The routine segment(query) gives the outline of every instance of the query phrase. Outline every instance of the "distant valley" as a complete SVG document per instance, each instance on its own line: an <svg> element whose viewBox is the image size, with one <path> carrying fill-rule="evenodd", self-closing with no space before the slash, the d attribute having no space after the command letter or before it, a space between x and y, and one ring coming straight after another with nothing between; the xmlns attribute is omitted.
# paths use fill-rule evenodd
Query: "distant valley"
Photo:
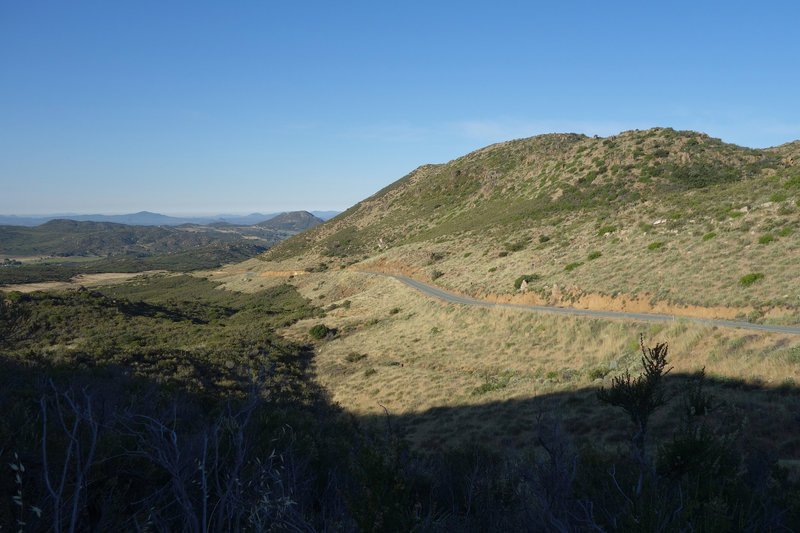
<svg viewBox="0 0 800 533"><path fill-rule="evenodd" d="M112 222L101 222L55 219L36 226L0 226L0 258L5 268L0 269L0 284L67 280L76 275L107 272L132 272L163 269L185 271L214 267L244 260L264 251L282 240L324 221L308 212L291 212L278 215L253 225L238 225L222 222L203 225L186 223L176 226L131 225Z"/></svg>

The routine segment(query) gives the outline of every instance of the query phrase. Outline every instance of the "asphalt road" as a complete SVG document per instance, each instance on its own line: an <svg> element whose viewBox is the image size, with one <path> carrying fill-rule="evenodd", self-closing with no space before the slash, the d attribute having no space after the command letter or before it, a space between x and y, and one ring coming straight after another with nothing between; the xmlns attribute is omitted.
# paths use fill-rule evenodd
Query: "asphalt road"
<svg viewBox="0 0 800 533"><path fill-rule="evenodd" d="M556 307L496 303L474 299L455 294L437 287L407 277L381 273L358 271L364 273L393 278L427 295L447 302L473 306L512 308L539 312L609 319L619 319L637 321L662 322L670 322L679 320L715 326L735 328L800 335L800 327L790 326L768 325L726 320L655 314L620 312L577 309Z"/></svg>

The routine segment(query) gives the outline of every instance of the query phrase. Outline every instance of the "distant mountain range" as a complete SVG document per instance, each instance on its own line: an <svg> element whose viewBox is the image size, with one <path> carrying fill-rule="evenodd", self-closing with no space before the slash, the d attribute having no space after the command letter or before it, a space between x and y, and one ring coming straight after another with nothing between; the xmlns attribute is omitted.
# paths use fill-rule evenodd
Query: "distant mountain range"
<svg viewBox="0 0 800 533"><path fill-rule="evenodd" d="M136 213L117 215L89 214L60 214L38 215L0 215L0 225L31 226L36 226L55 219L62 219L78 221L109 222L131 225L160 226L174 226L185 224L207 225L217 223L225 223L236 225L250 226L262 223L285 213L274 213L268 214L254 213L247 215L240 215L222 214L213 216L183 217L176 217L145 211ZM311 211L310 214L323 220L327 220L337 215L339 211Z"/></svg>
<svg viewBox="0 0 800 533"><path fill-rule="evenodd" d="M67 219L54 219L36 226L0 225L0 257L19 257L42 256L71 257L76 256L91 257L133 253L146 255L177 252L217 243L243 242L260 246L262 251L286 238L322 223L322 219L306 211L279 214L257 225L246 225L217 222L206 225L187 223L176 225L123 224L116 222L79 221ZM139 219L155 221L162 215L144 214Z"/></svg>

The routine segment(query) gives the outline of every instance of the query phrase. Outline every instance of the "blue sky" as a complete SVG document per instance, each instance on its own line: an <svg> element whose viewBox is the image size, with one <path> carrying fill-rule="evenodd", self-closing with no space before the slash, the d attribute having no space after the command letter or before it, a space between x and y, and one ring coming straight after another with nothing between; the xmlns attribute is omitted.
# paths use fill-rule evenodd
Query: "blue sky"
<svg viewBox="0 0 800 533"><path fill-rule="evenodd" d="M550 132L574 132L605 136L629 129L661 126L702 131L728 142L754 147L772 146L800 138L800 40L796 38L800 7L796 2L466 2L207 2L203 1L47 2L9 0L0 3L0 214L26 214L64 212L121 213L148 210L171 214L272 212L297 209L345 209L425 163L443 163L491 143Z"/></svg>

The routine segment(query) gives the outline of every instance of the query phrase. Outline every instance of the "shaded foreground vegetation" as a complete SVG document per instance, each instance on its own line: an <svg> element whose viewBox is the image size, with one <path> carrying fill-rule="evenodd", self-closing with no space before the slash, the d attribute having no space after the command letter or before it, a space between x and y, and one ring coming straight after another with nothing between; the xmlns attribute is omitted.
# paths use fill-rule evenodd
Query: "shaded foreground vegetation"
<svg viewBox="0 0 800 533"><path fill-rule="evenodd" d="M624 430L628 445L616 448L573 439L559 421L559 413L542 409L529 450L523 454L474 446L413 452L402 437L403 420L388 414L375 424L350 417L331 404L314 380L311 348L279 338L274 328L323 314L286 285L255 294L229 293L204 280L187 276L162 276L101 290L2 295L0 299L0 399L4 413L0 423L0 525L23 530L270 531L792 531L800 524L799 481L777 463L777 452L749 433L733 403L714 396L704 375L668 376L667 346L643 347L643 376L618 375L592 401L608 403L609 426ZM795 400L799 391L789 386L770 394ZM668 409L672 408L657 432L647 422ZM746 402L753 389L738 387L737 402ZM479 408L464 407L475 418L482 416Z"/></svg>

